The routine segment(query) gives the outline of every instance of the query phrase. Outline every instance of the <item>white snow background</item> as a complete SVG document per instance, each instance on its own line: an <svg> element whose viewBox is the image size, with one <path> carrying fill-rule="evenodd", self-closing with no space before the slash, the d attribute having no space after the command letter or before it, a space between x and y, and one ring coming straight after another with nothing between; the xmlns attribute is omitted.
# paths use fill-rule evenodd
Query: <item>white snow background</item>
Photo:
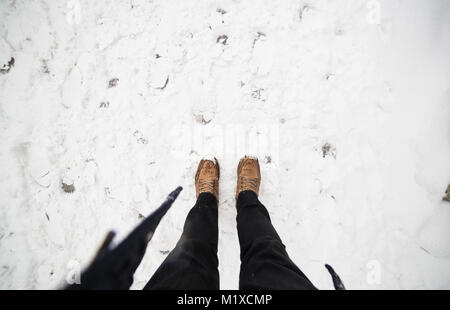
<svg viewBox="0 0 450 310"><path fill-rule="evenodd" d="M216 154L221 165L219 220L219 265L222 289L237 289L240 263L235 218L236 165L243 154L253 152L260 157L262 173L261 200L266 206L291 258L319 289L332 289L332 283L323 263L332 264L348 289L450 289L450 203L442 201L450 176L450 0L283 0L198 1L190 0L67 1L45 0L1 0L0 9L0 289L58 289L76 266L87 267L109 228L118 231L117 242L162 202L168 193L180 184L185 189L162 221L135 276L134 289L141 289L179 238L186 215L195 202L194 175L200 158ZM62 183L75 186L72 194L62 190Z"/></svg>

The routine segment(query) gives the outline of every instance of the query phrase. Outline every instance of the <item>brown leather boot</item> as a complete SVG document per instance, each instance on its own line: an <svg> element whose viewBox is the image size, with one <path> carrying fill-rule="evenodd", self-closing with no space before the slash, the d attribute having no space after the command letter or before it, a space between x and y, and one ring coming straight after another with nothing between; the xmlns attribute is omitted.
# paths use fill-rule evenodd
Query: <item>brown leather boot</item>
<svg viewBox="0 0 450 310"><path fill-rule="evenodd" d="M198 198L199 194L204 192L208 192L214 195L218 201L220 169L218 162L216 158L214 158L214 162L210 160L201 160L198 167L195 177L196 197Z"/></svg>
<svg viewBox="0 0 450 310"><path fill-rule="evenodd" d="M261 180L260 169L259 163L257 158L256 158L246 156L240 160L237 171L237 175L238 177L237 181L236 200L238 197L239 193L246 190L250 190L254 192L258 195L259 193L259 189Z"/></svg>

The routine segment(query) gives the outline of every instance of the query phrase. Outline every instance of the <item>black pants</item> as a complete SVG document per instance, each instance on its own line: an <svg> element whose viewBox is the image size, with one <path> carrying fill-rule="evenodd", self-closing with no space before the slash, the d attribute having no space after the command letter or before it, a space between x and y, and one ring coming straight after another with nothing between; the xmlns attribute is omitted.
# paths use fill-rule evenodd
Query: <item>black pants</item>
<svg viewBox="0 0 450 310"><path fill-rule="evenodd" d="M241 266L239 284L239 289L316 289L308 279L290 259L280 238L271 223L269 215L266 209L259 201L255 193L251 191L240 192L237 203L237 226L241 252ZM219 278L217 253L218 235L218 208L216 199L212 194L202 193L188 215L184 227L183 233L175 248L164 261L147 284L144 289L219 289Z"/></svg>

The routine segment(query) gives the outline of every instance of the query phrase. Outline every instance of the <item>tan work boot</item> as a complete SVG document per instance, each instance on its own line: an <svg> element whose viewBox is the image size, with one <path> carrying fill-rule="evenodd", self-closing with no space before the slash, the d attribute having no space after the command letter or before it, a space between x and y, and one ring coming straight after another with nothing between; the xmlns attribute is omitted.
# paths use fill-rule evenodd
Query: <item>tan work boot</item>
<svg viewBox="0 0 450 310"><path fill-rule="evenodd" d="M237 181L236 200L238 197L240 192L247 190L255 192L257 196L259 194L260 180L261 182L260 168L259 163L257 158L256 158L246 156L240 160L237 171L237 175L238 177Z"/></svg>
<svg viewBox="0 0 450 310"><path fill-rule="evenodd" d="M208 192L214 195L218 201L219 186L220 168L218 162L216 158L214 158L214 161L204 159L200 161L197 170L195 177L196 197L198 198L199 194L204 192Z"/></svg>

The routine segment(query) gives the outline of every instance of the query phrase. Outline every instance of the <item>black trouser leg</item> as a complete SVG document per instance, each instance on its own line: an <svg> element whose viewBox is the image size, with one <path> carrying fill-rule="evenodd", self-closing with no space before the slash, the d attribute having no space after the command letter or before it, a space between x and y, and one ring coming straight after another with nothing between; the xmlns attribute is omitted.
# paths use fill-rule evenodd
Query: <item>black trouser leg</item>
<svg viewBox="0 0 450 310"><path fill-rule="evenodd" d="M291 261L280 238L271 223L269 215L266 209L259 201L256 194L252 191L244 191L239 194L237 202L237 226L239 239L241 250L241 265L239 285L240 289L316 289L314 286L295 264Z"/></svg>
<svg viewBox="0 0 450 310"><path fill-rule="evenodd" d="M179 289L184 290L207 289L219 289L219 278L217 253L218 235L218 207L216 198L211 193L202 193L199 196L195 206L191 210L186 219L182 235L176 246L164 261L147 284L144 289Z"/></svg>

